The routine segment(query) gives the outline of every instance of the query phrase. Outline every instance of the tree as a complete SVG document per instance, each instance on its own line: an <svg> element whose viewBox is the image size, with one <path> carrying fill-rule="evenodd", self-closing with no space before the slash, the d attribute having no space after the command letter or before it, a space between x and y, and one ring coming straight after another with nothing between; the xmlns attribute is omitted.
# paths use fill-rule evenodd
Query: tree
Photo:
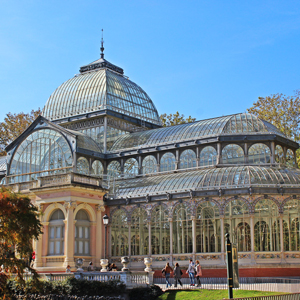
<svg viewBox="0 0 300 300"><path fill-rule="evenodd" d="M8 274L15 272L20 283L24 283L23 278L23 273L26 266L36 277L37 275L34 269L32 269L28 263L33 251L31 242L33 239L37 239L42 232L42 225L40 222L37 208L32 204L30 199L26 196L12 192L5 188L1 188L0 191L0 265L5 267ZM6 289L1 282L0 291Z"/></svg>
<svg viewBox="0 0 300 300"><path fill-rule="evenodd" d="M25 131L28 126L35 120L37 116L41 114L41 110L39 108L35 111L36 110L31 110L31 112L27 114L22 112L17 114L7 113L5 119L4 117L4 121L0 123L0 155L6 155L4 148L8 145L19 136L20 136L23 131Z"/></svg>
<svg viewBox="0 0 300 300"><path fill-rule="evenodd" d="M300 141L300 125L299 127L300 119L300 92L298 89L293 96L288 96L281 94L275 94L270 96L264 97L259 97L257 102L255 102L251 108L247 109L248 112L253 114L269 122L275 126L280 130L288 137L296 141Z"/></svg>
<svg viewBox="0 0 300 300"><path fill-rule="evenodd" d="M166 113L159 116L162 122L164 127L166 127L181 124L195 122L196 118L192 118L190 115L187 119L183 114L180 115L178 111L174 114L171 114L167 115Z"/></svg>
<svg viewBox="0 0 300 300"><path fill-rule="evenodd" d="M251 108L247 109L248 112L253 114L269 122L275 126L287 136L287 137L299 142L300 138L300 90L296 90L293 96L288 96L281 94L273 94L269 96L265 97L259 97L257 102L255 102ZM296 153L298 165L300 168L300 152L298 149Z"/></svg>

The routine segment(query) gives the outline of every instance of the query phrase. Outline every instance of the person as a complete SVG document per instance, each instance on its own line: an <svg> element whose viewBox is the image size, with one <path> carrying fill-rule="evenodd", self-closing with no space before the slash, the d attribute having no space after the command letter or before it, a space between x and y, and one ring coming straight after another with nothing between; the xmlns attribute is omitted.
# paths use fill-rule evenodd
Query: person
<svg viewBox="0 0 300 300"><path fill-rule="evenodd" d="M201 277L202 275L202 270L199 260L196 260L196 269L195 267L196 272L197 286L197 287L201 287L200 275Z"/></svg>
<svg viewBox="0 0 300 300"><path fill-rule="evenodd" d="M174 271L175 287L177 287L177 280L182 287L182 283L180 279L181 279L182 272L180 268L178 263L176 263L175 266Z"/></svg>
<svg viewBox="0 0 300 300"><path fill-rule="evenodd" d="M70 265L67 265L66 269L66 273L71 273L71 269Z"/></svg>
<svg viewBox="0 0 300 300"><path fill-rule="evenodd" d="M93 264L90 260L89 265L87 269L87 271L91 272L95 270L94 269Z"/></svg>
<svg viewBox="0 0 300 300"><path fill-rule="evenodd" d="M111 266L111 271L117 271L117 266L113 263Z"/></svg>
<svg viewBox="0 0 300 300"><path fill-rule="evenodd" d="M167 262L165 268L163 268L162 273L164 273L166 280L166 287L167 289L169 285L171 288L172 284L169 281L170 277L170 273L174 270L170 267L169 262Z"/></svg>
<svg viewBox="0 0 300 300"><path fill-rule="evenodd" d="M107 267L107 271L112 271L112 267L111 269L112 264L110 263L108 263Z"/></svg>
<svg viewBox="0 0 300 300"><path fill-rule="evenodd" d="M191 283L190 286L194 286L195 284L194 276L195 274L195 264L192 260L191 258L190 261L187 272L190 278Z"/></svg>

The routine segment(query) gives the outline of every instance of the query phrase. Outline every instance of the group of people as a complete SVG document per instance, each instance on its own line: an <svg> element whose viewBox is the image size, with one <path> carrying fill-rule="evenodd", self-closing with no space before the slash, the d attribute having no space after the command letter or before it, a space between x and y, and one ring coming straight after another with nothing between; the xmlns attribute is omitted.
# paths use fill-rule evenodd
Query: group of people
<svg viewBox="0 0 300 300"><path fill-rule="evenodd" d="M187 271L186 269L186 274L188 274L190 279L190 286L195 286L195 278L196 276L197 283L197 287L201 287L201 283L200 278L202 275L202 271L201 266L199 260L196 260L196 264L194 263L192 259L190 259L189 265ZM172 286L173 285L169 282L170 277L172 271L174 275L175 282L174 286L177 287L178 282L182 287L181 277L183 273L178 263L175 264L174 271L172 268L169 264L170 263L166 263L166 266L162 269L162 273L165 275L166 281L166 286L167 288Z"/></svg>

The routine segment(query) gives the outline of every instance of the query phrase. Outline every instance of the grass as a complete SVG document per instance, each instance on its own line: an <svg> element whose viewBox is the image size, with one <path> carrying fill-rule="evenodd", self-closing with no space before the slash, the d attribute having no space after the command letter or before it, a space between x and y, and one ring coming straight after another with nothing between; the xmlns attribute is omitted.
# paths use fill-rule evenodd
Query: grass
<svg viewBox="0 0 300 300"><path fill-rule="evenodd" d="M228 299L228 290L210 290L202 289L200 290L185 290L181 291L173 290L166 291L164 294L157 298L159 300L197 300L201 299L210 300L222 300L223 298ZM233 297L236 298L264 296L285 294L287 293L271 292L256 291L240 290L233 290Z"/></svg>

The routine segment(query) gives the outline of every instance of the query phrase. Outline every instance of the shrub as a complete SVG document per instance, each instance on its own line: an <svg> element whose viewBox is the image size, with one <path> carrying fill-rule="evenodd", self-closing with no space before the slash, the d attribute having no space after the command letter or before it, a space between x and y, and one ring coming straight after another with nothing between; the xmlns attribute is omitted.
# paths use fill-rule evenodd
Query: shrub
<svg viewBox="0 0 300 300"><path fill-rule="evenodd" d="M151 285L153 286L142 288L144 287L141 287L135 288L129 291L129 296L130 300L141 300L139 299L148 300L153 300L157 298L159 296L163 294L163 293L160 287L155 285Z"/></svg>

